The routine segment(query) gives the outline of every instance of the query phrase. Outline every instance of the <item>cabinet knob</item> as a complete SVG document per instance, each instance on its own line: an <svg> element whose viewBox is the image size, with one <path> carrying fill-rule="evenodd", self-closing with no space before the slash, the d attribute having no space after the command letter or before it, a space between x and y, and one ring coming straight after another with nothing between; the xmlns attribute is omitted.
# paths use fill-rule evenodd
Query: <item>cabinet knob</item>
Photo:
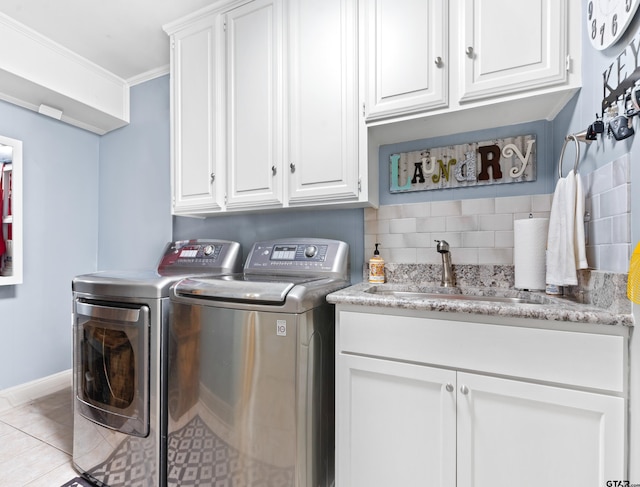
<svg viewBox="0 0 640 487"><path fill-rule="evenodd" d="M293 174L294 171L295 173L296 167L294 163L290 163L290 169Z"/></svg>
<svg viewBox="0 0 640 487"><path fill-rule="evenodd" d="M437 56L434 61L436 66L438 67L442 67L443 63L442 57L438 56Z"/></svg>
<svg viewBox="0 0 640 487"><path fill-rule="evenodd" d="M462 385L460 388L460 392L464 395L465 395L469 394L470 390L469 389L466 385Z"/></svg>
<svg viewBox="0 0 640 487"><path fill-rule="evenodd" d="M454 388L453 384L449 383L447 383L445 387L448 392L453 392Z"/></svg>
<svg viewBox="0 0 640 487"><path fill-rule="evenodd" d="M212 183L215 179L215 173L211 173L210 175L210 179Z"/></svg>
<svg viewBox="0 0 640 487"><path fill-rule="evenodd" d="M467 47L465 52L466 54L469 58L473 58L474 54L474 50L472 46L468 46L470 47Z"/></svg>
<svg viewBox="0 0 640 487"><path fill-rule="evenodd" d="M272 171L272 175L274 175L275 176L277 172L277 169L275 165L273 165L271 169Z"/></svg>

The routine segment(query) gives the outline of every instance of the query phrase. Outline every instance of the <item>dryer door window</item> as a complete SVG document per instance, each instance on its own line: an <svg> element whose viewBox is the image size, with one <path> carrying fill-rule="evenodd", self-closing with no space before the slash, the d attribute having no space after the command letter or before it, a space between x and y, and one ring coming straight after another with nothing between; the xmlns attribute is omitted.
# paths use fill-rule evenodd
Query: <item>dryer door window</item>
<svg viewBox="0 0 640 487"><path fill-rule="evenodd" d="M75 381L76 403L81 414L94 422L119 431L139 436L146 436L149 431L149 421L148 417L149 405L148 361L149 353L149 310L147 306L126 307L122 305L100 304L77 301L76 305L75 322Z"/></svg>

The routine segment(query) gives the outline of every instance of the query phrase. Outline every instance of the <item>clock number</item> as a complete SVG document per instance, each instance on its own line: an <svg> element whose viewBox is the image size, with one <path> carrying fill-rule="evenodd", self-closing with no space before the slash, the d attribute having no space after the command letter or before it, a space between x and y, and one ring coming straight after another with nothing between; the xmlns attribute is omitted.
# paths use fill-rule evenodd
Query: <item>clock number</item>
<svg viewBox="0 0 640 487"><path fill-rule="evenodd" d="M604 40L605 28L606 23L603 23L600 29L600 37L601 35L600 44L602 45L604 44Z"/></svg>
<svg viewBox="0 0 640 487"><path fill-rule="evenodd" d="M588 20L591 21L593 16L593 1L590 1L588 5Z"/></svg>
<svg viewBox="0 0 640 487"><path fill-rule="evenodd" d="M596 19L593 19L591 26L591 37L594 41L596 39L597 33L597 23Z"/></svg>
<svg viewBox="0 0 640 487"><path fill-rule="evenodd" d="M611 31L613 36L615 37L617 32L618 25L617 20L618 15L616 14L615 13L612 19L612 24Z"/></svg>
<svg viewBox="0 0 640 487"><path fill-rule="evenodd" d="M626 12L628 13L631 9L632 4L632 0L626 0L625 5Z"/></svg>

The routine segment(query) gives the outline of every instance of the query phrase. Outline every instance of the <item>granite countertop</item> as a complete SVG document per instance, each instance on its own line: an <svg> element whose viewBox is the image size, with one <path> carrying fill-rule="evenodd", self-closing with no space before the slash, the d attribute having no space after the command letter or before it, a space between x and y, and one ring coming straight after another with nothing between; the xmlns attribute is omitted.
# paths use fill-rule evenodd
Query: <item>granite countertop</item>
<svg viewBox="0 0 640 487"><path fill-rule="evenodd" d="M439 312L445 312L542 320L624 326L633 326L633 317L630 303L626 298L626 276L586 271L581 274L578 286L565 289L565 296L551 296L541 292L515 290L510 282L512 271L508 266L469 266L477 269L458 269L457 288L444 288L439 286L439 265L434 269L428 269L424 266L419 270L406 265L402 268L387 265L387 284L360 283L328 295L327 301L331 303ZM511 302L508 298L515 298L522 302ZM471 299L460 299L461 295L472 297Z"/></svg>

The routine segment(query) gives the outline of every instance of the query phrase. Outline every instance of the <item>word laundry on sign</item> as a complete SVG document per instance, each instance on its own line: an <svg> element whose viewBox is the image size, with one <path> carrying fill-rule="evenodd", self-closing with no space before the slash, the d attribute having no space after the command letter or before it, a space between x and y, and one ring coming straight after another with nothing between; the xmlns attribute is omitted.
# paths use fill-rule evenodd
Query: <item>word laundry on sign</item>
<svg viewBox="0 0 640 487"><path fill-rule="evenodd" d="M489 141L426 149L410 152L394 154L390 155L390 192L394 193L463 187L482 185L536 181L536 135L524 135Z"/></svg>

